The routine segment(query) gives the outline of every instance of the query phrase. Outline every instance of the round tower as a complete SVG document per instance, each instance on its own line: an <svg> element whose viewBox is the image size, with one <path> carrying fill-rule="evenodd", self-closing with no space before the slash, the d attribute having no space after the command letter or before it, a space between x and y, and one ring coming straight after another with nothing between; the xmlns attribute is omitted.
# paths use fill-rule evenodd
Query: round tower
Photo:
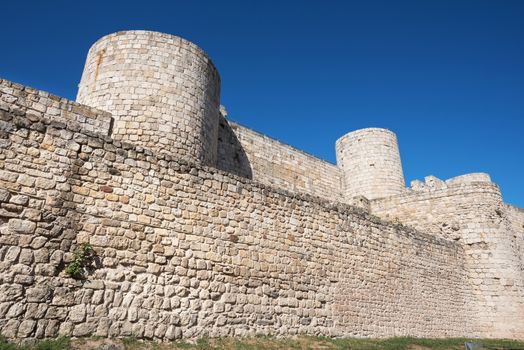
<svg viewBox="0 0 524 350"><path fill-rule="evenodd" d="M216 163L220 91L220 76L206 53L194 44L184 39L171 35L156 32L142 31L124 31L102 37L90 48L77 95L77 102L112 113L114 120L112 135L113 139L125 141L162 153L166 153L201 163L211 165Z"/></svg>
<svg viewBox="0 0 524 350"><path fill-rule="evenodd" d="M399 194L404 191L405 185L400 157L396 136L391 130L376 128L367 128L348 133L337 140L336 145L337 164L344 174L343 192L346 199L361 195L370 200Z"/></svg>

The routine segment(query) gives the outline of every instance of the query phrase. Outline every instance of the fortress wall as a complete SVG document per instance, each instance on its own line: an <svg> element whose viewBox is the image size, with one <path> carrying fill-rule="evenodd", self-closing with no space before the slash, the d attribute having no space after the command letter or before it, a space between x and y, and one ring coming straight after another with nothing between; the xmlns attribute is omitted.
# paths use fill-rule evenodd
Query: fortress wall
<svg viewBox="0 0 524 350"><path fill-rule="evenodd" d="M520 270L524 275L524 209L520 208L510 205L505 205L507 218L511 227L515 240L515 245L518 252L517 256L519 257L520 261Z"/></svg>
<svg viewBox="0 0 524 350"><path fill-rule="evenodd" d="M126 31L107 35L97 41L89 51L78 92L77 101L112 113L115 120L113 139L127 141L160 152L187 158L197 162L214 165L216 161L220 90L220 79L217 71L210 59L201 49L191 42L175 36L161 33L145 31Z"/></svg>
<svg viewBox="0 0 524 350"><path fill-rule="evenodd" d="M522 250L519 246L518 234L511 224L516 222L515 213L511 214L503 203L498 187L490 182L469 182L450 187L419 192L413 191L409 194L371 201L371 212L385 219L405 224L435 235L455 240L464 246L464 257L470 280L465 281L465 288L473 288L473 297L468 303L466 307L477 315L474 335L504 338L524 338L524 304L522 298L524 290L524 271L522 267Z"/></svg>
<svg viewBox="0 0 524 350"><path fill-rule="evenodd" d="M524 235L524 209L520 208L510 205L505 205L506 212L511 223L514 231L519 234Z"/></svg>
<svg viewBox="0 0 524 350"><path fill-rule="evenodd" d="M489 210L492 203L501 203L500 191L494 183L488 182L477 182L437 189L418 191L411 191L403 195L395 196L373 200L370 203L372 214L394 223L401 223L432 234L448 239L460 239L461 222L464 218L469 219L469 215L474 216L478 211ZM470 209L474 209L473 214Z"/></svg>
<svg viewBox="0 0 524 350"><path fill-rule="evenodd" d="M0 113L4 114L9 113L16 116L25 116L18 120L20 127L28 123L34 122L40 118L44 117L52 120L55 125L60 126L64 124L72 130L82 130L90 132L95 132L107 135L111 134L112 122L111 114L94 108L90 107L38 90L2 79L0 79ZM0 117L2 124L4 119Z"/></svg>
<svg viewBox="0 0 524 350"><path fill-rule="evenodd" d="M0 332L9 338L50 337L59 334L78 336L132 336L163 339L209 335L253 335L257 333L374 336L408 335L431 337L469 335L468 321L473 315L463 308L467 295L461 245L383 222L356 208L328 202L317 197L294 194L200 165L184 163L146 149L125 144L103 135L69 129L67 125L53 123L52 118L36 120L23 127L17 126L27 114L14 115L12 107L2 110L3 128L0 158ZM81 242L89 242L97 254L85 280L72 280L63 272Z"/></svg>
<svg viewBox="0 0 524 350"><path fill-rule="evenodd" d="M223 119L220 124L219 133L218 168L243 176L251 178L264 184L270 185L290 191L306 193L329 199L342 201L341 192L341 183L342 173L338 167L269 137L230 121Z"/></svg>

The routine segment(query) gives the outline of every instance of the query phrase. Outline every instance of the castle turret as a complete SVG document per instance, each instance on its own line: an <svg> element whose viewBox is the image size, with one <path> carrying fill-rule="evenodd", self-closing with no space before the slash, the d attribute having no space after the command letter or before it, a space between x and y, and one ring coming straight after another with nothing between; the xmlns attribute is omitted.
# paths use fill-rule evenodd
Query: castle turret
<svg viewBox="0 0 524 350"><path fill-rule="evenodd" d="M369 199L375 199L400 194L404 191L405 185L400 158L396 135L391 130L376 128L367 128L348 133L336 141L337 166L344 171L343 182L343 192L346 199L361 195Z"/></svg>
<svg viewBox="0 0 524 350"><path fill-rule="evenodd" d="M89 51L79 88L77 99L78 102L112 113L115 122L112 137L117 140L127 141L161 153L167 153L201 163L212 165L216 163L219 109L220 81L219 74L207 54L194 44L176 36L161 33L144 31L126 31L107 35L96 42Z"/></svg>

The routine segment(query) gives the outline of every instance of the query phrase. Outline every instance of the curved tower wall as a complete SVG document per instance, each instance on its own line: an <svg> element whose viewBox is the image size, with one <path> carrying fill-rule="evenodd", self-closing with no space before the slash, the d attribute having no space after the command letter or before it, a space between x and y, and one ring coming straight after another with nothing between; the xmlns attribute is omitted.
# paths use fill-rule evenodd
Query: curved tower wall
<svg viewBox="0 0 524 350"><path fill-rule="evenodd" d="M127 31L107 35L96 42L89 51L79 88L77 98L78 102L112 113L115 121L112 135L114 139L131 142L150 149L156 152L167 153L201 163L212 165L216 164L219 111L220 87L219 74L207 54L194 44L176 36L161 33L144 31Z"/></svg>
<svg viewBox="0 0 524 350"><path fill-rule="evenodd" d="M337 166L343 170L343 194L345 198L349 198L361 195L369 199L374 199L401 194L405 189L405 185L400 157L396 135L391 130L376 128L367 128L348 133L336 141Z"/></svg>

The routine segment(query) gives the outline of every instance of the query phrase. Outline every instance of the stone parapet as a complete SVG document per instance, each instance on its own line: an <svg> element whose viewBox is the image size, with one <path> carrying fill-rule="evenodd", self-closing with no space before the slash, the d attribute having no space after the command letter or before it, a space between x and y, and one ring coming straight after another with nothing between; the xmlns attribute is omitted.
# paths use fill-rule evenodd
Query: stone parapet
<svg viewBox="0 0 524 350"><path fill-rule="evenodd" d="M0 112L7 117L8 113L15 121L10 124L21 127L43 119L58 125L64 125L73 130L80 130L108 135L111 133L113 121L110 113L106 112L62 98L40 90L18 84L4 79L0 79Z"/></svg>

